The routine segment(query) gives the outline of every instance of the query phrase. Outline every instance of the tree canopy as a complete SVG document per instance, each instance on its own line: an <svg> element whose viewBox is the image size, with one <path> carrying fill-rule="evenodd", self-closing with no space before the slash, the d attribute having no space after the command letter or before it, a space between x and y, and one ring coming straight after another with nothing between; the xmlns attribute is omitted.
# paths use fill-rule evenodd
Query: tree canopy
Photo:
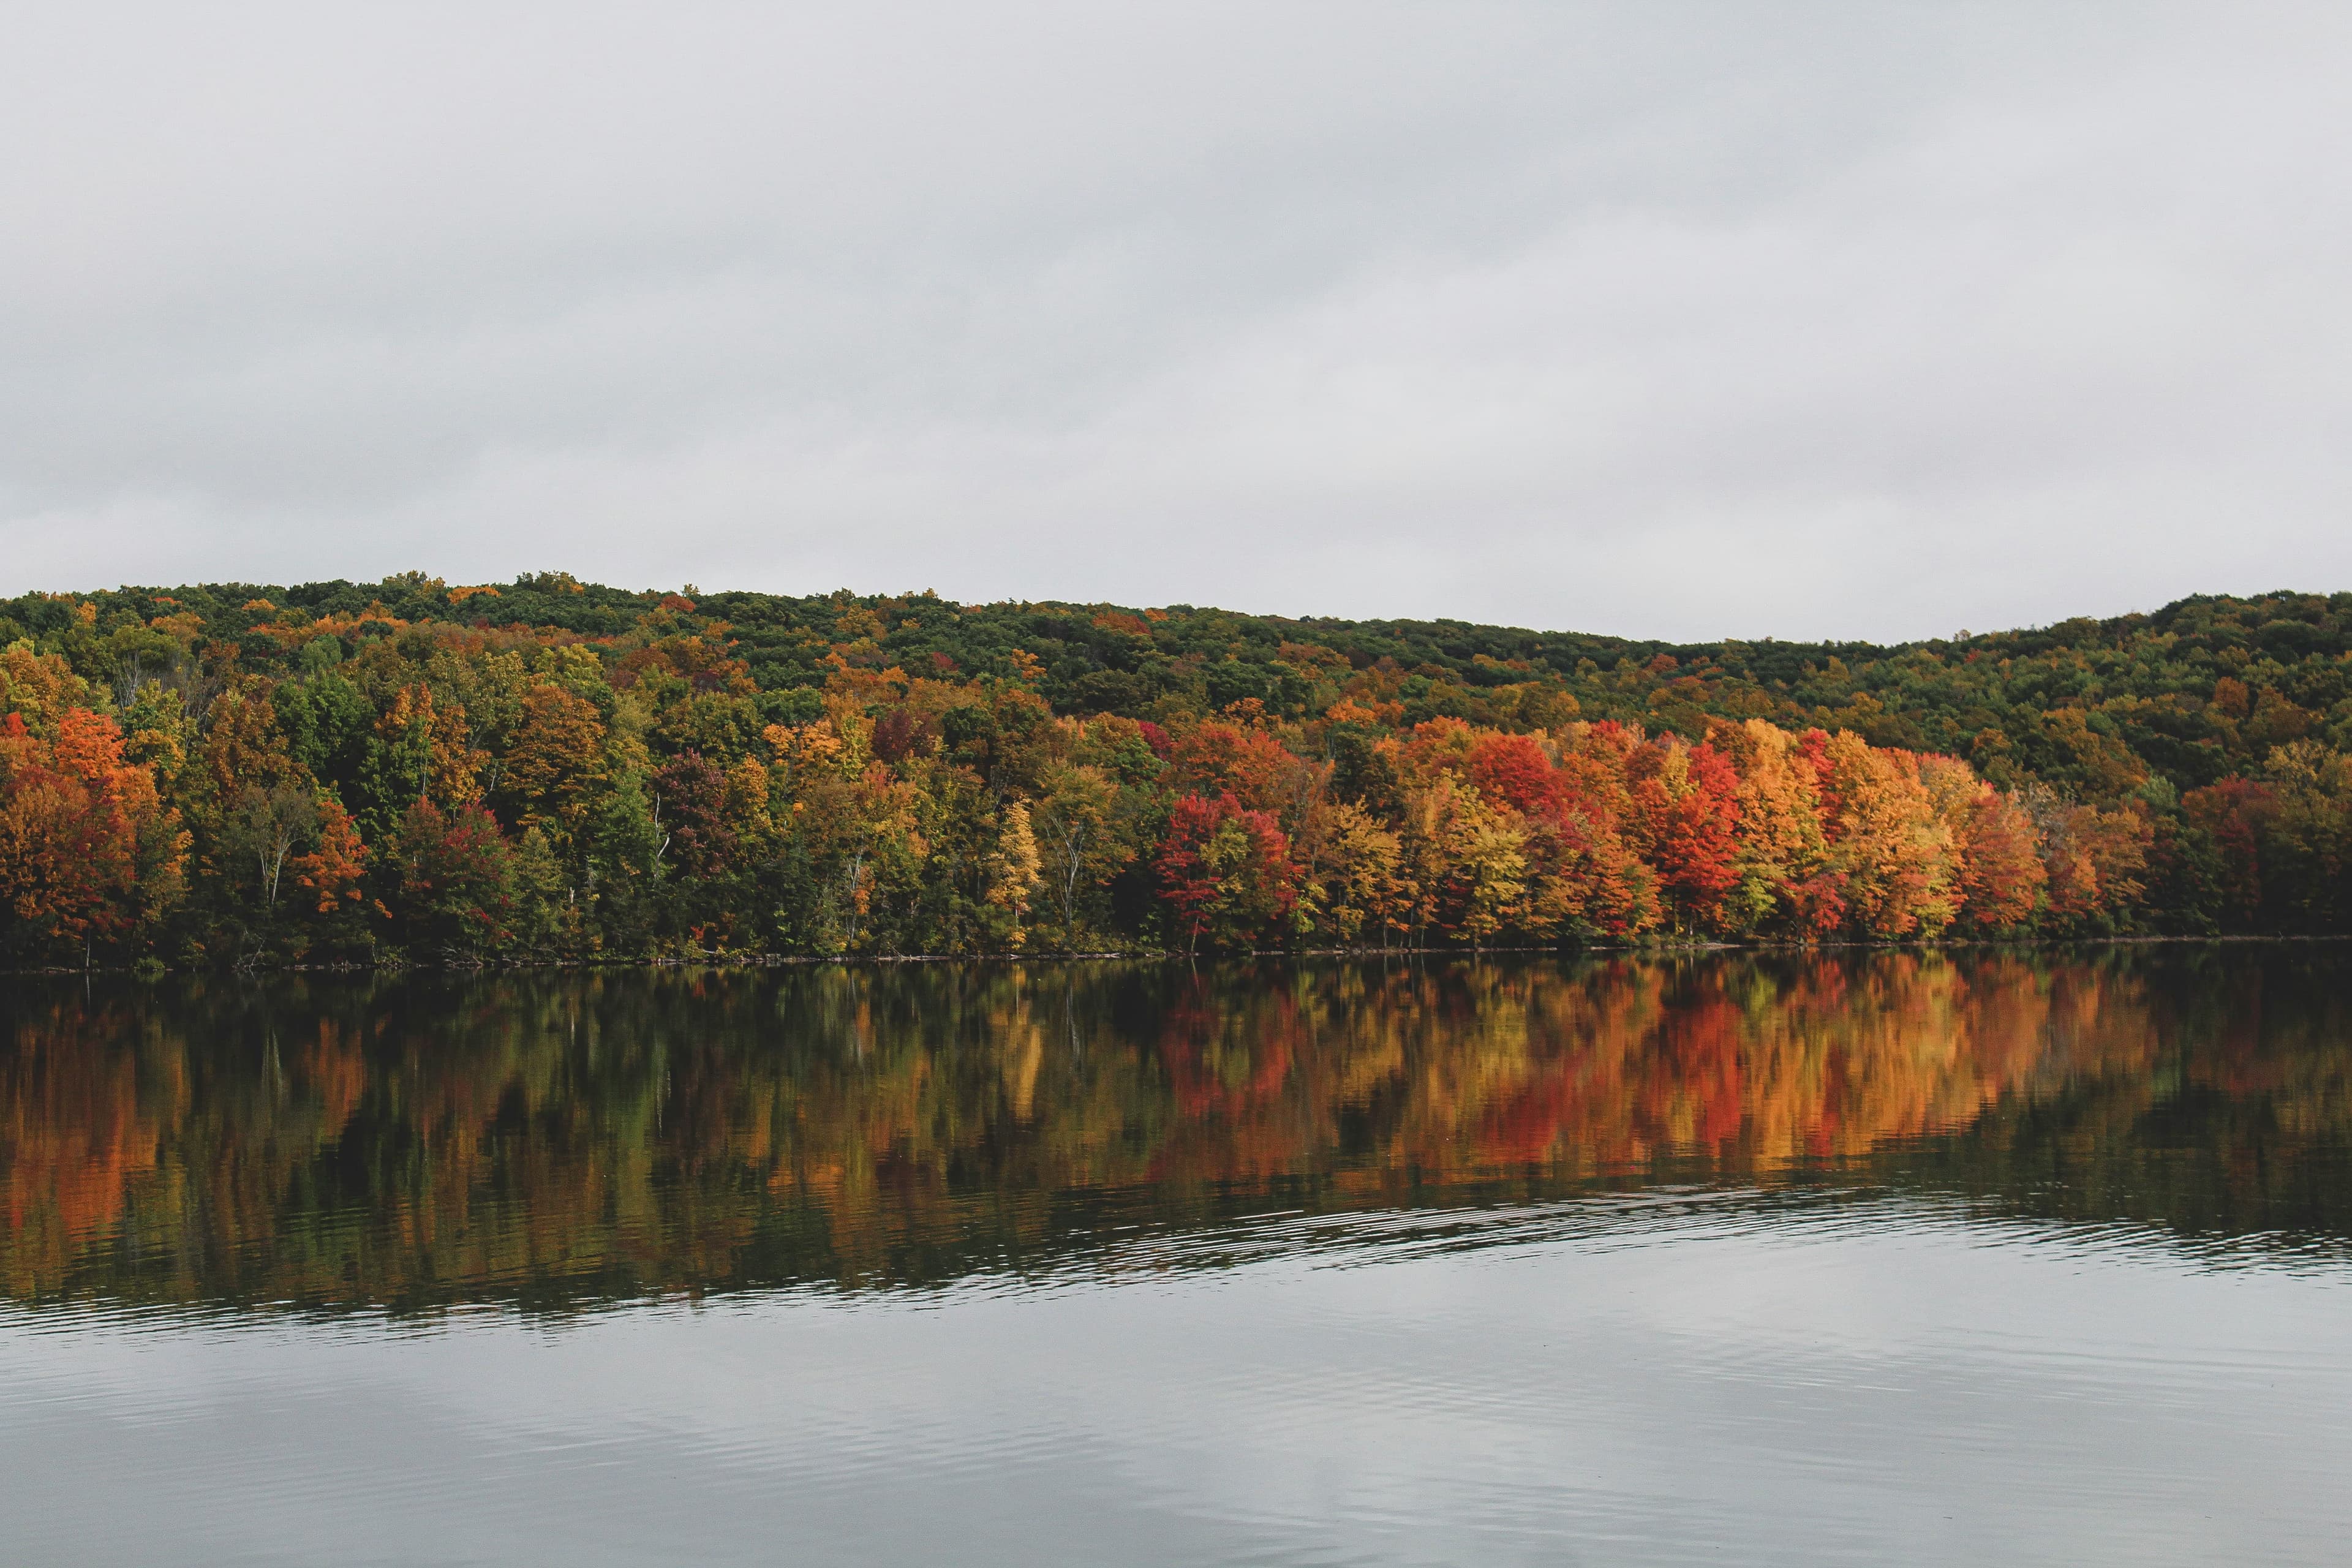
<svg viewBox="0 0 2352 1568"><path fill-rule="evenodd" d="M949 602L934 595L791 596L610 589L554 573L470 587L408 573L379 583L140 588L0 600L0 958L21 963L158 959L173 965L1403 945L1556 945L1671 937L1734 940L2346 931L2352 814L2352 595L2189 598L2153 614L1903 645L1654 642L1440 622L1292 619L1183 606Z"/></svg>

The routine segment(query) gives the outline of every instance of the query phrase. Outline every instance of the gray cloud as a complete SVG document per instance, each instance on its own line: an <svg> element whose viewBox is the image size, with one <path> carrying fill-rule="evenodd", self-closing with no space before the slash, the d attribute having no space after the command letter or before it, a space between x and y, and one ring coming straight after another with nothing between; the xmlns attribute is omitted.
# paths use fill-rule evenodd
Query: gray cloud
<svg viewBox="0 0 2352 1568"><path fill-rule="evenodd" d="M2352 140L2352 15L2331 6L1240 6L509 7L80 7L12 17L0 72L0 589L431 572L474 582L551 565L621 582L1206 603L1297 613L1436 615L1667 636L1918 636L2152 605L2188 591L2352 586L2346 464Z"/></svg>

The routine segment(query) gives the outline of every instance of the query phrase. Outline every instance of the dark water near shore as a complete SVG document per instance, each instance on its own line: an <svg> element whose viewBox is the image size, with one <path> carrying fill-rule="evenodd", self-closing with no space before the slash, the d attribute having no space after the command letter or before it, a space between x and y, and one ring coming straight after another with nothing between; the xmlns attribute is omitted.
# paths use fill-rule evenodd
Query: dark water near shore
<svg viewBox="0 0 2352 1568"><path fill-rule="evenodd" d="M0 976L0 1558L11 1563L1458 1562L2336 1562L2352 1521L2352 949L2332 943L1233 967L997 965L118 984Z"/></svg>

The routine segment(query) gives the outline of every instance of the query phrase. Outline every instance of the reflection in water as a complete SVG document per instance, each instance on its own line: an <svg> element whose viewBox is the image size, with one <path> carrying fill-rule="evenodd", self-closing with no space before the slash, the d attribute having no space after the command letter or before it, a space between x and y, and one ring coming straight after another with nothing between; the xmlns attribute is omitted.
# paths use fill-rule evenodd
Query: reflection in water
<svg viewBox="0 0 2352 1568"><path fill-rule="evenodd" d="M1261 1249L1236 1219L1272 1211L1335 1215L1523 1205L1582 1194L1668 1186L1944 1194L1999 1214L2147 1223L2276 1255L2352 1238L2344 1155L2352 1136L2352 1036L2344 949L2312 944L2044 952L1843 953L1238 967L996 965L205 981L153 988L17 980L0 1006L0 1277L16 1302L565 1303L788 1283L911 1284L1088 1266L1155 1234L1191 1238L1142 1256L1203 1267Z"/></svg>
<svg viewBox="0 0 2352 1568"><path fill-rule="evenodd" d="M41 1563L2324 1563L2343 1555L2352 1361L2348 951L2294 945L1257 966L997 965L213 981L155 988L16 980L0 997L0 1557Z"/></svg>

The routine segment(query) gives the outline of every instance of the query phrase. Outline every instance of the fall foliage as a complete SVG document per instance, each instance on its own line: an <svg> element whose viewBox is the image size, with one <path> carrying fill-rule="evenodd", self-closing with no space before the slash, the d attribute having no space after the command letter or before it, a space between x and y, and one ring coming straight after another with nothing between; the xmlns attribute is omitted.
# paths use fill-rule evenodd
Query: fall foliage
<svg viewBox="0 0 2352 1568"><path fill-rule="evenodd" d="M409 574L373 585L146 589L0 601L0 961L14 964L584 962L777 955L1570 946L1649 941L1871 941L2352 930L2352 596L2185 601L2156 616L1891 649L1731 644L1693 648L1444 624L1281 621L1176 606L960 605L940 599L616 592L547 574L489 591Z"/></svg>

